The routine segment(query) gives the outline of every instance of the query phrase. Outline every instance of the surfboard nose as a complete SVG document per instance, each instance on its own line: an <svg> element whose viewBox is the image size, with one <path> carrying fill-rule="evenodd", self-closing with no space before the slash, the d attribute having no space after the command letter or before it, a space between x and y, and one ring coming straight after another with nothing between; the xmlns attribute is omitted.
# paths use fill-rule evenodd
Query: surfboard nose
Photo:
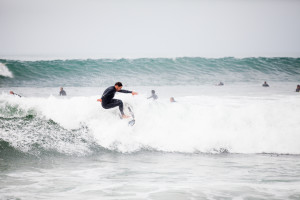
<svg viewBox="0 0 300 200"><path fill-rule="evenodd" d="M130 121L129 120L128 125L133 126L135 124L135 120L134 119Z"/></svg>

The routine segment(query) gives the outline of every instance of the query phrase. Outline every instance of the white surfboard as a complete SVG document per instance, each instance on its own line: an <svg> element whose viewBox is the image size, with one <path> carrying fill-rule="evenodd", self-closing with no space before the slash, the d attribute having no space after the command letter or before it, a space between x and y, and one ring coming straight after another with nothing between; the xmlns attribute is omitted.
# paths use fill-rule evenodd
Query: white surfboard
<svg viewBox="0 0 300 200"><path fill-rule="evenodd" d="M129 116L131 117L123 119L121 114L119 114L120 118L124 120L128 120L128 124L129 126L133 126L135 123L135 118L132 107L128 104L124 104L124 110L123 110L125 115Z"/></svg>

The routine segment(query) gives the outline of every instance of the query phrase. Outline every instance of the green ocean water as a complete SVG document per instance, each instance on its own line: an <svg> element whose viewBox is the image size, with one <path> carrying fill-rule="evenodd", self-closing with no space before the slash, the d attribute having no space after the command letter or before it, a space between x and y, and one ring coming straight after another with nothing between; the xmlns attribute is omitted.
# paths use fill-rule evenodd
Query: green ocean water
<svg viewBox="0 0 300 200"><path fill-rule="evenodd" d="M121 81L131 86L150 86L179 85L194 85L209 84L221 81L229 83L240 82L260 82L265 80L270 81L291 82L300 81L300 58L246 58L240 59L228 57L228 58L211 59L205 58L176 58L172 59L164 58L116 59L80 60L59 60L37 61L21 61L0 59L0 63L6 66L8 70L12 73L13 77L7 77L4 73L0 71L0 87L57 87L61 86L74 87L96 87L110 85L113 79Z"/></svg>

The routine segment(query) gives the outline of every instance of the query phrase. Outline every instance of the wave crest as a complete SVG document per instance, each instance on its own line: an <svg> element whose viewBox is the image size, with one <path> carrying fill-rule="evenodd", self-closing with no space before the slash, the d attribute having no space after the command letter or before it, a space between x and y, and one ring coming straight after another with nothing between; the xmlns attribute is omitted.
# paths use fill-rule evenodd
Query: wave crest
<svg viewBox="0 0 300 200"><path fill-rule="evenodd" d="M177 98L178 102L174 104L168 103L166 99L161 98L155 102L145 100L142 96L132 98L128 95L121 96L124 101L131 104L134 108L137 123L132 127L128 126L126 121L118 119L118 109L104 110L96 101L96 97L74 97L69 99L52 97L44 98L14 98L1 95L0 100L1 124L0 139L7 142L13 147L25 153L38 154L45 151L52 151L66 155L74 155L83 156L92 154L99 151L105 150L129 153L144 150L149 150L169 152L198 153L261 153L300 154L299 135L300 130L297 110L300 106L298 96L286 98L282 96L275 99L230 97L196 96Z"/></svg>
<svg viewBox="0 0 300 200"><path fill-rule="evenodd" d="M12 78L14 77L12 73L7 67L8 66L3 65L5 64L0 63L0 76Z"/></svg>

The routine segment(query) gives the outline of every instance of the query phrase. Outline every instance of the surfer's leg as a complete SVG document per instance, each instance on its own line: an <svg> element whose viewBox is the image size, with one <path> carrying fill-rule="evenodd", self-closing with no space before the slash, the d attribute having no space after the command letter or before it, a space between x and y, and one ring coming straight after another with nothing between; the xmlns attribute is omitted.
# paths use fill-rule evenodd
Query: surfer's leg
<svg viewBox="0 0 300 200"><path fill-rule="evenodd" d="M121 100L115 99L118 101L119 109L123 117L124 114L123 107L123 102Z"/></svg>
<svg viewBox="0 0 300 200"><path fill-rule="evenodd" d="M112 101L106 104L102 104L102 107L106 109L114 108L115 107L119 106L119 109L122 115L124 115L123 108L123 102L120 100L116 99L112 99Z"/></svg>

